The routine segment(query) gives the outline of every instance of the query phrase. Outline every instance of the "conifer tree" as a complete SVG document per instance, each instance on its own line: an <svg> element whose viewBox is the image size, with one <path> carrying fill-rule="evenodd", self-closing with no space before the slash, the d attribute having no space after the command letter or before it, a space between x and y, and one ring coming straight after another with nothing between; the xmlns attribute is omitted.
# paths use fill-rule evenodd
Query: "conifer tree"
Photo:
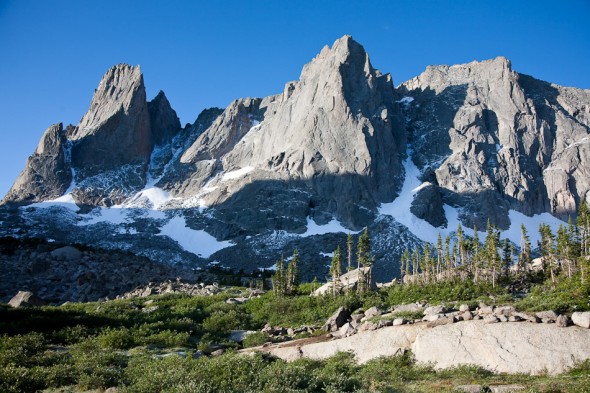
<svg viewBox="0 0 590 393"><path fill-rule="evenodd" d="M442 269L443 248L442 242L442 238L440 232L438 233L437 242L437 260L436 273L437 275L441 273Z"/></svg>
<svg viewBox="0 0 590 393"><path fill-rule="evenodd" d="M587 205L586 200L582 199L578 210L577 223L580 233L580 241L581 255L586 256L590 254L590 212Z"/></svg>
<svg viewBox="0 0 590 393"><path fill-rule="evenodd" d="M403 253L401 257L401 268L400 266L401 273L400 278L403 284L403 280L404 276L409 275L410 258L410 254L408 249L406 248Z"/></svg>
<svg viewBox="0 0 590 393"><path fill-rule="evenodd" d="M458 256L460 260L458 264L464 265L466 262L465 253L464 232L462 227L460 223L458 224L457 235Z"/></svg>
<svg viewBox="0 0 590 393"><path fill-rule="evenodd" d="M347 271L351 271L353 269L352 266L353 245L352 235L349 233L347 236L347 260L348 264L347 267Z"/></svg>
<svg viewBox="0 0 590 393"><path fill-rule="evenodd" d="M359 292L361 292L365 290L370 279L369 275L365 274L365 267L369 266L371 265L370 250L370 241L368 233L368 228L365 229L358 239L357 248L357 261L359 268L359 275L357 283L357 287Z"/></svg>
<svg viewBox="0 0 590 393"><path fill-rule="evenodd" d="M341 268L341 257L340 244L334 252L332 260L330 269L330 273L332 277L332 284L334 298L339 290L339 278L342 273Z"/></svg>
<svg viewBox="0 0 590 393"><path fill-rule="evenodd" d="M531 262L532 249L529 237L525 226L521 223L521 238L520 251L518 259L518 271L525 272L528 266Z"/></svg>
<svg viewBox="0 0 590 393"><path fill-rule="evenodd" d="M287 267L286 278L286 283L285 294L295 294L297 291L299 283L299 254L297 249L295 249L292 258Z"/></svg>
<svg viewBox="0 0 590 393"><path fill-rule="evenodd" d="M556 283L554 260L555 255L554 250L554 237L552 232L548 224L541 223L539 227L539 231L541 238L538 244L539 250L541 254L543 265L543 269L547 269L547 265L550 269L552 284L554 288Z"/></svg>
<svg viewBox="0 0 590 393"><path fill-rule="evenodd" d="M566 264L568 273L568 277L571 278L572 274L572 264L570 260L570 250L571 242L569 232L564 225L560 224L557 233L557 244L556 248L557 254L557 258L562 261Z"/></svg>
<svg viewBox="0 0 590 393"><path fill-rule="evenodd" d="M512 264L512 255L513 249L512 245L507 238L505 238L503 244L503 257L502 259L505 276L507 277L509 276L510 268Z"/></svg>
<svg viewBox="0 0 590 393"><path fill-rule="evenodd" d="M273 292L277 295L284 295L286 292L286 278L285 269L284 258L282 255L280 259L276 263L275 274L271 277L271 281L273 288Z"/></svg>
<svg viewBox="0 0 590 393"><path fill-rule="evenodd" d="M472 244L473 243L472 250L473 248L473 254L471 260L471 269L474 274L474 282L477 282L478 278L478 274L480 262L480 249L479 236L477 231L477 227L474 225L473 231L474 233Z"/></svg>

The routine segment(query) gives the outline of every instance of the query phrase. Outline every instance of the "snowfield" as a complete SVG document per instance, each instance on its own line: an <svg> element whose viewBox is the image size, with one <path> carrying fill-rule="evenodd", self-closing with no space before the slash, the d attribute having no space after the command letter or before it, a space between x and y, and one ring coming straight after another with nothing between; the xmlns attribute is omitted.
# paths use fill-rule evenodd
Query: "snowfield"
<svg viewBox="0 0 590 393"><path fill-rule="evenodd" d="M379 209L379 214L392 216L396 220L407 227L409 231L421 240L431 243L436 243L439 234L444 238L448 235L454 235L460 222L459 217L460 210L445 204L443 208L448 222L447 227L435 227L426 221L415 216L410 210L415 194L426 185L419 180L420 172L413 162L409 155L403 163L405 170L405 179L399 196L393 202L382 204ZM536 248L540 236L538 230L540 223L547 223L555 234L560 224L566 224L549 213L540 214L529 217L514 210L509 210L509 217L511 224L509 229L501 232L501 238L507 238L520 247L521 235L521 223L527 229L532 246ZM470 236L475 235L472 228L463 227L465 233ZM480 228L484 231L478 231L481 240L485 234L485 228Z"/></svg>
<svg viewBox="0 0 590 393"><path fill-rule="evenodd" d="M217 251L234 245L234 243L227 241L218 241L204 230L194 230L188 227L184 217L179 216L175 216L166 224L161 229L159 235L167 236L178 243L184 250L200 256L204 258L208 258Z"/></svg>

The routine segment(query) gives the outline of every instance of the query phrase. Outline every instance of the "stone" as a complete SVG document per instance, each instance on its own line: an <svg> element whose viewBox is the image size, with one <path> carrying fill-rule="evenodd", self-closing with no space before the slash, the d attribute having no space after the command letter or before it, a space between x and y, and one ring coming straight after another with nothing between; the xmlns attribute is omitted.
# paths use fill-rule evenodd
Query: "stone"
<svg viewBox="0 0 590 393"><path fill-rule="evenodd" d="M368 309L364 312L364 317L367 319L373 318L373 317L381 315L382 311L377 307L376 308L375 306Z"/></svg>
<svg viewBox="0 0 590 393"><path fill-rule="evenodd" d="M406 312L419 312L424 310L424 308L421 304L412 303L410 304L395 305L393 313Z"/></svg>
<svg viewBox="0 0 590 393"><path fill-rule="evenodd" d="M554 321L557 319L558 315L555 311L549 310L551 311L547 311L537 312L535 315L536 317L542 320L544 320L542 319Z"/></svg>
<svg viewBox="0 0 590 393"><path fill-rule="evenodd" d="M407 320L403 318L395 318L392 325L394 326L398 326L403 325L407 323Z"/></svg>
<svg viewBox="0 0 590 393"><path fill-rule="evenodd" d="M571 317L573 324L587 329L590 328L590 312L574 312Z"/></svg>
<svg viewBox="0 0 590 393"><path fill-rule="evenodd" d="M514 307L510 306L504 306L500 307L496 307L494 310L494 314L498 316L502 315L504 316L508 316L512 315L515 311Z"/></svg>
<svg viewBox="0 0 590 393"><path fill-rule="evenodd" d="M349 319L351 315L350 311L344 307L340 307L339 309L335 311L332 315L323 325L323 329L329 332L334 332L341 328Z"/></svg>
<svg viewBox="0 0 590 393"><path fill-rule="evenodd" d="M559 315L555 322L557 326L562 327L566 327L570 325L571 323L571 319L566 315Z"/></svg>
<svg viewBox="0 0 590 393"><path fill-rule="evenodd" d="M440 314L445 313L446 309L444 306L440 305L436 306L427 307L425 310L424 308L424 314L425 316L429 315Z"/></svg>
<svg viewBox="0 0 590 393"><path fill-rule="evenodd" d="M15 308L36 307L42 306L46 304L44 301L29 291L19 291L8 303L11 307Z"/></svg>
<svg viewBox="0 0 590 393"><path fill-rule="evenodd" d="M490 306L482 305L484 306L480 306L478 312L480 315L484 315L493 314L495 309L495 307L494 306Z"/></svg>
<svg viewBox="0 0 590 393"><path fill-rule="evenodd" d="M500 322L508 322L508 317L506 315L500 314L502 315L498 315L497 318L499 321Z"/></svg>
<svg viewBox="0 0 590 393"><path fill-rule="evenodd" d="M431 329L421 330L412 346L412 352L418 362L433 362L438 370L464 364L472 364L499 373L520 373L538 375L546 372L550 375L562 373L577 363L590 358L590 336L581 329L563 329L555 325L537 324L505 324L501 323L489 324L478 322L450 324Z"/></svg>
<svg viewBox="0 0 590 393"><path fill-rule="evenodd" d="M422 319L422 321L430 322L435 321L446 316L443 314L427 314L429 315L425 315Z"/></svg>
<svg viewBox="0 0 590 393"><path fill-rule="evenodd" d="M369 331L362 331L354 335L336 340L303 344L282 349L281 345L265 348L266 352L289 361L301 358L318 359L327 359L338 352L350 351L355 355L355 359L361 364L380 357L398 355L411 350L417 362L431 364L437 369L446 369L463 365L475 365L498 373L542 375L546 373L550 375L560 374L579 363L590 358L590 337L585 330L577 328L563 329L553 324L487 324L482 321L447 324L429 330L424 324L406 325ZM245 349L243 354L260 349Z"/></svg>
<svg viewBox="0 0 590 393"><path fill-rule="evenodd" d="M66 246L54 250L50 253L53 258L63 259L73 261L78 261L82 257L82 253L76 248L71 246Z"/></svg>
<svg viewBox="0 0 590 393"><path fill-rule="evenodd" d="M520 316L516 315L513 315L508 318L509 323L510 322L519 322L523 320Z"/></svg>
<svg viewBox="0 0 590 393"><path fill-rule="evenodd" d="M431 328L444 325L450 324L454 323L454 318L452 317L443 317L436 320L427 322L427 327Z"/></svg>
<svg viewBox="0 0 590 393"><path fill-rule="evenodd" d="M218 350L214 350L210 355L213 357L215 357L223 355L225 352L225 350L223 349L216 349Z"/></svg>
<svg viewBox="0 0 590 393"><path fill-rule="evenodd" d="M466 312L470 311L470 307L467 304L463 304L459 306L459 311L463 313Z"/></svg>
<svg viewBox="0 0 590 393"><path fill-rule="evenodd" d="M460 314L463 320L465 321L469 321L473 319L473 315L470 311L466 311L461 314Z"/></svg>
<svg viewBox="0 0 590 393"><path fill-rule="evenodd" d="M489 324L500 322L500 321L496 316L490 315L486 315L483 319L484 323Z"/></svg>

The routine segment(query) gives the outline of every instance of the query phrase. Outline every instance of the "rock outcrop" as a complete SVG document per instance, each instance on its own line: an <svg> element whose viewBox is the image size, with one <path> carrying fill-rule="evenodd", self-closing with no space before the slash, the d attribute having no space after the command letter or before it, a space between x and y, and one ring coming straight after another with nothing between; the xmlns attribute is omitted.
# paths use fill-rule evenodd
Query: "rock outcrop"
<svg viewBox="0 0 590 393"><path fill-rule="evenodd" d="M454 66L432 66L419 76L404 83L400 88L408 121L409 135L414 160L428 180L436 185L445 203L464 208L463 223L470 226L484 227L488 216L497 227L508 228L508 209L514 209L529 215L548 212L567 220L568 215L574 215L580 198L587 198L590 188L588 162L590 158L590 91L553 85L513 71L510 62L502 56L493 60ZM438 211L428 212L432 223L440 222Z"/></svg>
<svg viewBox="0 0 590 393"><path fill-rule="evenodd" d="M476 365L495 372L535 374L548 373L552 375L564 372L578 363L590 358L590 336L587 330L579 327L561 328L554 324L508 323L487 324L482 320L439 325L429 328L424 324L385 327L379 330L358 332L358 334L334 340L309 343L293 341L287 343L247 350L243 352L261 351L270 353L287 361L291 361L302 358L325 359L333 356L338 352L351 351L360 364L382 356L392 356L401 354L410 349L418 362L434 364L436 368L448 368L463 365Z"/></svg>
<svg viewBox="0 0 590 393"><path fill-rule="evenodd" d="M36 202L44 200L50 200L62 196L66 191L72 179L72 175L67 155L68 151L66 139L62 123L50 126L44 133L33 155L28 158L24 169L4 198L3 203L8 201L15 202Z"/></svg>

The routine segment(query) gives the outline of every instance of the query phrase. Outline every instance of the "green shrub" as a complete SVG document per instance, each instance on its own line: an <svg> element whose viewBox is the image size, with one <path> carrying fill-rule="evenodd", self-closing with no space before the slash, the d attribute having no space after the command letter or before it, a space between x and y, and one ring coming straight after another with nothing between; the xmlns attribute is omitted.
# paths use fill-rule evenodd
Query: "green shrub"
<svg viewBox="0 0 590 393"><path fill-rule="evenodd" d="M0 368L11 364L17 366L29 367L35 365L37 360L38 356L44 352L46 348L46 343L43 335L36 333L29 333L24 335L18 335L10 337L5 335L0 338Z"/></svg>
<svg viewBox="0 0 590 393"><path fill-rule="evenodd" d="M130 330L126 328L120 328L116 329L110 328L106 328L98 335L97 340L98 344L103 348L108 349L126 349L130 348L134 344L132 336Z"/></svg>
<svg viewBox="0 0 590 393"><path fill-rule="evenodd" d="M260 332L254 332L256 333L252 333L245 336L243 342L243 347L247 348L248 347L253 347L262 345L271 340L267 334Z"/></svg>
<svg viewBox="0 0 590 393"><path fill-rule="evenodd" d="M149 344L164 347L187 347L190 343L190 334L186 332L177 332L169 330L164 330L146 337L143 340L143 344Z"/></svg>

